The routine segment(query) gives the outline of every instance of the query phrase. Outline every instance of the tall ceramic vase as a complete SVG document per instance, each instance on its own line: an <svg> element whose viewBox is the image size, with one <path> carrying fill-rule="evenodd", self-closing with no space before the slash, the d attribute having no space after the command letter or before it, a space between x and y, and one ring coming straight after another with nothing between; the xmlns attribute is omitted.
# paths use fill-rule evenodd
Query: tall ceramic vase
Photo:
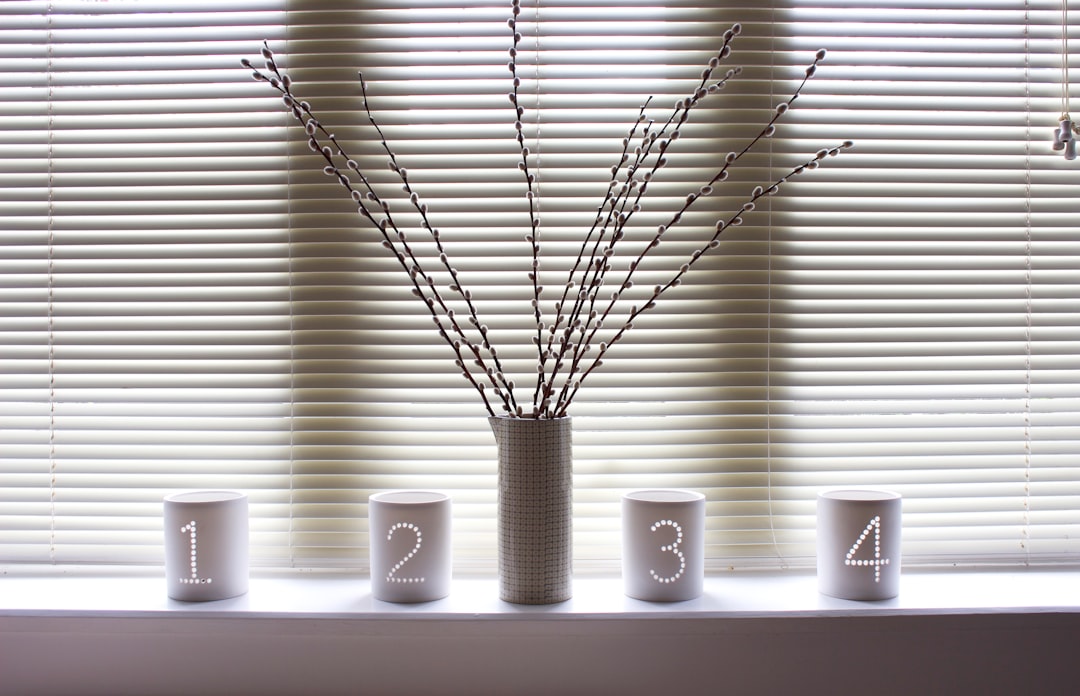
<svg viewBox="0 0 1080 696"><path fill-rule="evenodd" d="M571 597L572 548L572 423L570 417L551 419L524 419L496 417L489 419L498 449L498 556L500 599L521 604L549 604L564 601Z"/></svg>

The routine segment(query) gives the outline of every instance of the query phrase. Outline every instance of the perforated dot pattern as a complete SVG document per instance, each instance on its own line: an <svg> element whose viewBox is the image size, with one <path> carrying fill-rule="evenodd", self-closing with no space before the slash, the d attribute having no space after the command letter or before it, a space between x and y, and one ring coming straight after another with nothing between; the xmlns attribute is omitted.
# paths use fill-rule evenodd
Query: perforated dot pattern
<svg viewBox="0 0 1080 696"><path fill-rule="evenodd" d="M197 526L196 521L192 519L188 524L183 526L180 531L189 535L190 543L190 576L179 578L180 584L212 584L212 577L200 578L198 574Z"/></svg>
<svg viewBox="0 0 1080 696"><path fill-rule="evenodd" d="M889 565L890 559L882 558L881 545L881 516L874 516L848 551L844 562L846 566L861 567L874 567L874 583L881 583L881 567ZM874 538L873 560L856 559L855 556L872 530Z"/></svg>

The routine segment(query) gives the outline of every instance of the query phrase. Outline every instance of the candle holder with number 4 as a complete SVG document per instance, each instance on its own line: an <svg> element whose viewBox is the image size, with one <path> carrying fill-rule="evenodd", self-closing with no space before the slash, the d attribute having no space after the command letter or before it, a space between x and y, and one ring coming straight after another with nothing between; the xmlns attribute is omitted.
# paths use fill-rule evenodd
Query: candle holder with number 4
<svg viewBox="0 0 1080 696"><path fill-rule="evenodd" d="M895 492L869 489L847 489L822 492L817 497L817 571L819 591L827 595L849 600L881 600L898 596L901 562L901 495Z"/></svg>

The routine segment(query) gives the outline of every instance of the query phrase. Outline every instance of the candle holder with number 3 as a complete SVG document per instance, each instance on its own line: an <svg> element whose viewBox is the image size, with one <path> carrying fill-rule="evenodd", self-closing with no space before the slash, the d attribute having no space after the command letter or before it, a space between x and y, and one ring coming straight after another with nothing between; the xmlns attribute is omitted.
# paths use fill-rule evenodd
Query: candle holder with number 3
<svg viewBox="0 0 1080 696"><path fill-rule="evenodd" d="M694 491L671 489L633 491L624 495L622 500L623 550L622 568L625 595L649 601L685 601L702 595L704 580L704 521L705 495Z"/></svg>

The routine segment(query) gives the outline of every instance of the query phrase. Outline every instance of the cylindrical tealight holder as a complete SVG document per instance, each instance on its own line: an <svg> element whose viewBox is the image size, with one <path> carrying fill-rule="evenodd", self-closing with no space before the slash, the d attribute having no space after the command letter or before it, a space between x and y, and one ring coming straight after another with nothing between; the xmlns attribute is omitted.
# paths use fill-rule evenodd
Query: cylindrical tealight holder
<svg viewBox="0 0 1080 696"><path fill-rule="evenodd" d="M625 595L649 601L681 601L699 597L703 592L704 562L705 496L695 491L671 489L635 490L622 497L622 570Z"/></svg>
<svg viewBox="0 0 1080 696"><path fill-rule="evenodd" d="M452 571L451 526L451 500L447 494L430 491L389 491L371 495L369 499L369 540L372 593L376 599L392 602L423 602L439 599L449 594Z"/></svg>
<svg viewBox="0 0 1080 696"><path fill-rule="evenodd" d="M168 597L185 601L211 601L242 595L248 591L249 520L247 495L229 491L199 491L169 495L164 500L165 563Z"/></svg>
<svg viewBox="0 0 1080 696"><path fill-rule="evenodd" d="M869 489L843 489L819 493L817 503L817 571L819 591L827 595L849 600L881 600L898 596L901 565L901 495L895 492Z"/></svg>

